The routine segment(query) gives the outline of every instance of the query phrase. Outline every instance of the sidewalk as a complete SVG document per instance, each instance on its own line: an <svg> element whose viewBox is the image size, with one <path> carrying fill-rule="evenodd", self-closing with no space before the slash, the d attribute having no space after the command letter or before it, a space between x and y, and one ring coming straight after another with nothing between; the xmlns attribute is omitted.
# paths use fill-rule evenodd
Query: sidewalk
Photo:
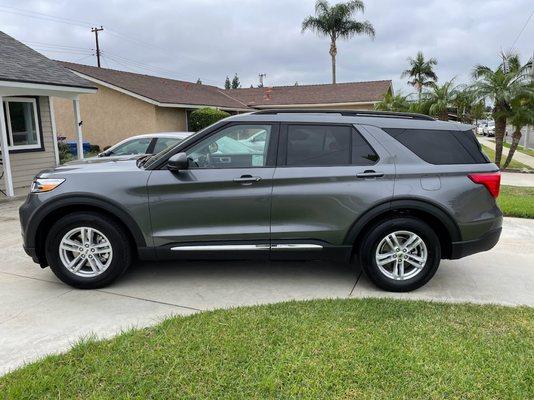
<svg viewBox="0 0 534 400"><path fill-rule="evenodd" d="M513 158L515 160L529 166L534 169L534 157L528 155L520 152L516 151ZM481 144L482 144L495 150L495 145L494 141L485 137L477 136L477 138ZM508 154L509 148L503 147L503 160Z"/></svg>

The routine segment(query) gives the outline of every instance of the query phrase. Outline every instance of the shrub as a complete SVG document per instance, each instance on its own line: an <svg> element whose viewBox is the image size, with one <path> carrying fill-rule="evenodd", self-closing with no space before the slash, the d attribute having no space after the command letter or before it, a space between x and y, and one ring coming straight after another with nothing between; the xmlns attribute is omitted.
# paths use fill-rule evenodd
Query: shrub
<svg viewBox="0 0 534 400"><path fill-rule="evenodd" d="M65 142L64 141L60 141L59 143L58 141L58 148L60 164L63 164L74 159L74 156L71 154L69 145Z"/></svg>
<svg viewBox="0 0 534 400"><path fill-rule="evenodd" d="M202 108L192 112L190 116L190 128L195 132L213 124L218 121L229 116L230 114L224 111L219 110L214 108Z"/></svg>

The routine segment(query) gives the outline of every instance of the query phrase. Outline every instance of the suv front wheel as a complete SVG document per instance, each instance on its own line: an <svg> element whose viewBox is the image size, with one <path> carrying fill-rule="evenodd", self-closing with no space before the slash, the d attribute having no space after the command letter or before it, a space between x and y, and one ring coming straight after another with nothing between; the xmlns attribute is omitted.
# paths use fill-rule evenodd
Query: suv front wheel
<svg viewBox="0 0 534 400"><path fill-rule="evenodd" d="M106 286L125 272L131 262L131 247L123 228L114 221L100 214L91 212L81 212L67 215L55 223L48 233L45 246L47 259L53 272L60 280L74 287L85 289L92 289Z"/></svg>
<svg viewBox="0 0 534 400"><path fill-rule="evenodd" d="M359 252L360 263L364 271L371 281L379 287L389 291L402 292L414 290L426 284L436 272L441 258L441 248L439 239L433 230L424 222L414 217L400 217L382 221L372 227L361 244Z"/></svg>

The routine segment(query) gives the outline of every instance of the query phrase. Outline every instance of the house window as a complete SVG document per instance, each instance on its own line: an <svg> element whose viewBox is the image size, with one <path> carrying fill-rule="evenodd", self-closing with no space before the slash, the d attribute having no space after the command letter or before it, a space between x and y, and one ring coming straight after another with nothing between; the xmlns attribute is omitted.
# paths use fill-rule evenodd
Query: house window
<svg viewBox="0 0 534 400"><path fill-rule="evenodd" d="M3 103L6 120L8 147L11 150L18 150L41 149L41 141L39 129L37 106L36 99L30 98L5 98Z"/></svg>

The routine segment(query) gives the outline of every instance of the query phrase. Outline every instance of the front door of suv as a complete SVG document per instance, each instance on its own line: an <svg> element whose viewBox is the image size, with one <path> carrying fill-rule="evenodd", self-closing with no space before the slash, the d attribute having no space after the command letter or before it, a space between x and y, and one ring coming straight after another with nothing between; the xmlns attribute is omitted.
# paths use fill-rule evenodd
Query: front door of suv
<svg viewBox="0 0 534 400"><path fill-rule="evenodd" d="M304 123L289 123L281 126L277 167L273 182L271 225L271 258L315 258L315 256L332 258L339 256L343 258L350 253L351 245L345 243L345 239L352 225L362 213L392 196L395 172L393 159L379 143L369 134L365 137L353 125Z"/></svg>
<svg viewBox="0 0 534 400"><path fill-rule="evenodd" d="M278 125L266 123L233 123L223 127L185 149L189 160L189 169L173 173L165 168L152 172L148 182L150 207L154 244L161 254L173 257L201 257L214 252L226 254L231 258L267 257L269 252L270 230L270 204L278 135ZM252 147L247 139L264 132L265 141L257 141Z"/></svg>

